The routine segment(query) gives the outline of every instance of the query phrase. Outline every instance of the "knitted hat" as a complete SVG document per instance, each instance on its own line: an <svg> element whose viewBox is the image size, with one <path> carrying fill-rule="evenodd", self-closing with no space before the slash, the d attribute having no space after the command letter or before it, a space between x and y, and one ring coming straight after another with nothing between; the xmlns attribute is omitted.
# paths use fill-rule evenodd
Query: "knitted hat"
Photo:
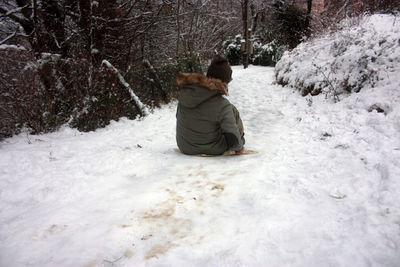
<svg viewBox="0 0 400 267"><path fill-rule="evenodd" d="M228 61L226 58L218 55L212 61L207 71L207 77L210 77L219 79L226 83L229 83L232 79L231 74L232 76L232 71Z"/></svg>

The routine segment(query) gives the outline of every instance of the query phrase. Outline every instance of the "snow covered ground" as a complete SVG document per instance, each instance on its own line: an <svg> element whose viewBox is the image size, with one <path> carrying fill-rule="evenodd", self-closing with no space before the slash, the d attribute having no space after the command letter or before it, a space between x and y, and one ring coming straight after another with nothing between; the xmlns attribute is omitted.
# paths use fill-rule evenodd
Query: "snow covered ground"
<svg viewBox="0 0 400 267"><path fill-rule="evenodd" d="M390 96L385 93L386 87L372 88L350 96L335 104L321 96L310 98L302 98L298 92L273 84L274 69L252 66L245 70L234 66L229 98L239 109L245 126L246 148L258 150L260 154L236 157L203 157L187 156L175 152L175 102L157 111L140 121L121 120L95 132L83 133L67 128L55 133L37 136L20 135L0 142L0 266L238 266L400 266L400 126L399 91L388 90ZM369 103L386 100L392 107L388 113L368 112Z"/></svg>

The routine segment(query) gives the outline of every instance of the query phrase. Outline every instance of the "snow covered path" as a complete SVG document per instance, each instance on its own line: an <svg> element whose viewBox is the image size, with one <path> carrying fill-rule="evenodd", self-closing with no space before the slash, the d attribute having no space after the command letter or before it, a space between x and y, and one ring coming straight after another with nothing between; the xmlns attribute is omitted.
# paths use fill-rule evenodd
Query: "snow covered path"
<svg viewBox="0 0 400 267"><path fill-rule="evenodd" d="M400 266L400 126L398 109L387 115L366 110L363 100L355 101L355 95L334 105L316 97L313 103L288 89L273 85L273 69L253 66L246 70L234 66L229 99L239 108L245 126L246 148L258 150L260 154L237 157L189 157L172 151L175 145L175 103L158 110L141 121L122 120L96 132L82 133L66 128L56 133L37 136L20 135L0 143L0 266L272 266Z"/></svg>

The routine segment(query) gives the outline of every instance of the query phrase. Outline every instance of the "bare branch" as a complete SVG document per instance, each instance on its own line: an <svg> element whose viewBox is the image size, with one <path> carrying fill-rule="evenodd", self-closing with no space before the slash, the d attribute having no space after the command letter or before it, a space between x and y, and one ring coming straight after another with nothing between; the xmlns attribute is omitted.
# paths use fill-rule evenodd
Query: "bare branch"
<svg viewBox="0 0 400 267"><path fill-rule="evenodd" d="M7 11L6 9L0 8L0 12L4 14L0 15L0 18L5 17L10 17L10 15L12 15L16 13L20 13L23 9L29 6L30 5L24 5L26 6L16 8L12 10Z"/></svg>
<svg viewBox="0 0 400 267"><path fill-rule="evenodd" d="M18 31L16 30L15 32L8 36L4 39L1 41L0 40L0 45L4 44L5 43L9 40L10 40L16 36Z"/></svg>
<svg viewBox="0 0 400 267"><path fill-rule="evenodd" d="M28 20L28 19L17 16L13 12L9 13L9 11L1 7L0 8L0 13L9 18L15 22L20 24L24 29L27 35L32 33L34 29L33 28L32 21ZM25 7L22 8L26 8L26 5Z"/></svg>
<svg viewBox="0 0 400 267"><path fill-rule="evenodd" d="M141 101L138 97L133 91L131 87L125 80L121 74L111 63L106 60L102 60L102 65L104 65L108 68L115 74L117 75L121 83L128 91L137 108L143 117L149 114L149 112L147 108Z"/></svg>

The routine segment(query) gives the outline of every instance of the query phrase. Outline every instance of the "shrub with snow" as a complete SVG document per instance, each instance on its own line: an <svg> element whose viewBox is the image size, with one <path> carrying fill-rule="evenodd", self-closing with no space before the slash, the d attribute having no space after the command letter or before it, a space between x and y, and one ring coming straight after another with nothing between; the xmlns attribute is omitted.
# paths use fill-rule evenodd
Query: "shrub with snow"
<svg viewBox="0 0 400 267"><path fill-rule="evenodd" d="M252 64L256 65L267 66L275 66L275 64L279 61L287 47L278 45L277 42L273 41L272 42L262 45L263 44L257 42L255 43L253 49L254 49L254 53L251 59Z"/></svg>
<svg viewBox="0 0 400 267"><path fill-rule="evenodd" d="M400 76L400 16L377 14L363 17L358 25L351 25L351 21L347 20L342 23L340 31L304 42L290 52L286 52L276 66L275 74L278 84L295 88L300 91L303 96L323 93L330 97L337 99L339 95L354 92L358 92L365 87L373 87L387 82L391 73Z"/></svg>
<svg viewBox="0 0 400 267"><path fill-rule="evenodd" d="M268 66L274 66L279 60L287 49L287 46L280 45L274 40L268 43L264 44L260 42L254 42L253 47L253 53L249 59L251 64L255 65ZM235 38L225 41L224 45L223 54L228 60L231 65L238 65L242 64L242 58L241 43L246 41L238 34Z"/></svg>
<svg viewBox="0 0 400 267"><path fill-rule="evenodd" d="M223 52L224 56L229 60L230 65L238 65L242 64L242 62L241 41L243 40L241 35L238 35L234 37L234 38L226 40L223 45Z"/></svg>

